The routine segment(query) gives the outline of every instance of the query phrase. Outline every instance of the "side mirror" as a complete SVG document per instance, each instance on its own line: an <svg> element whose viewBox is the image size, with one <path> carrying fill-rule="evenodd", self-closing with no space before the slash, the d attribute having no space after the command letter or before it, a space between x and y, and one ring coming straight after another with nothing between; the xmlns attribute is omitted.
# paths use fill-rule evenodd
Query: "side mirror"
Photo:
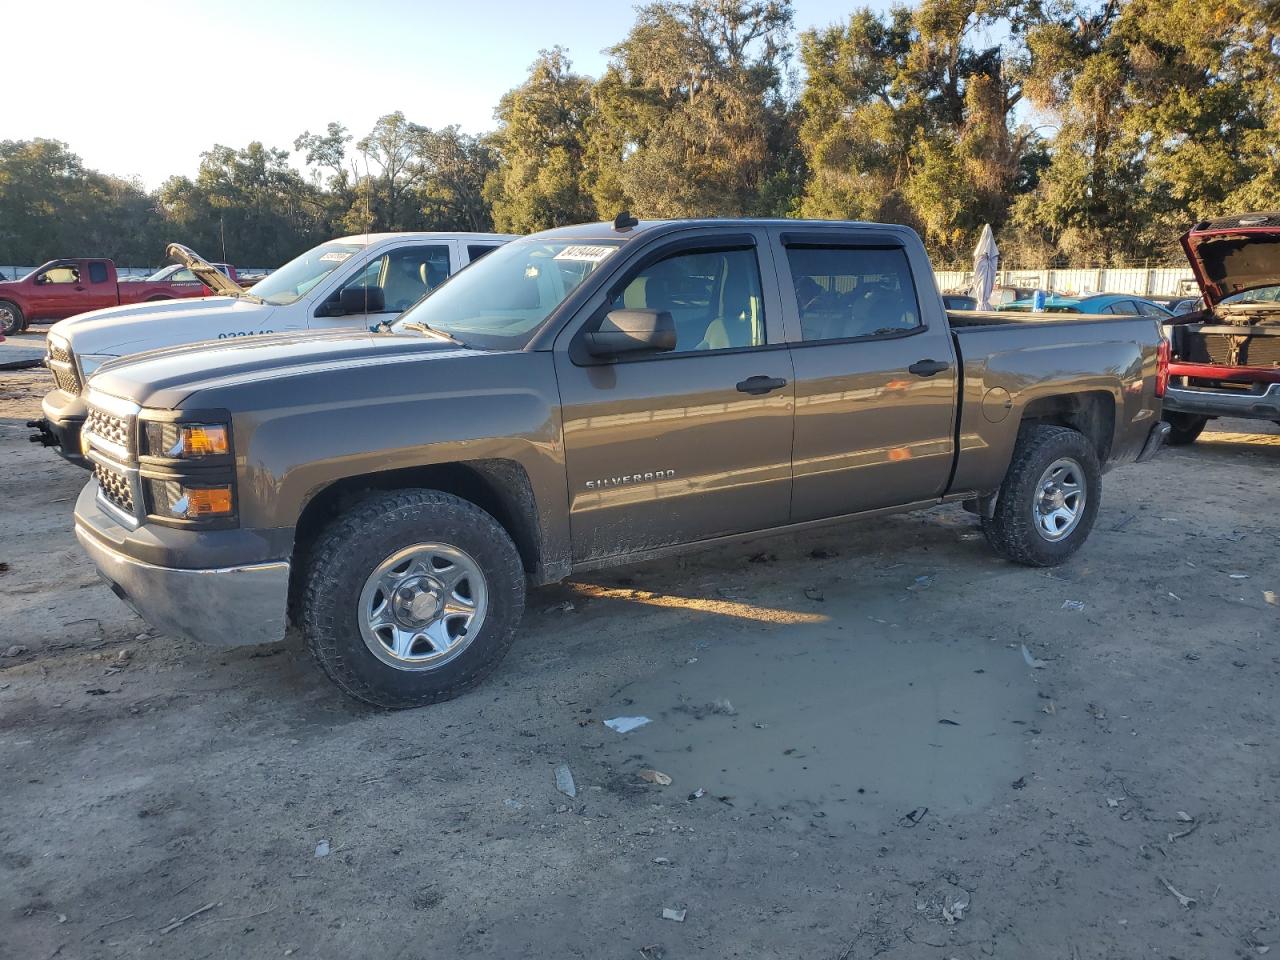
<svg viewBox="0 0 1280 960"><path fill-rule="evenodd" d="M42 285L48 282L47 274L40 274L35 277L33 281L35 285Z"/></svg>
<svg viewBox="0 0 1280 960"><path fill-rule="evenodd" d="M382 288L371 286L357 286L353 285L343 288L340 293L339 306L341 315L347 315L385 312L385 294Z"/></svg>
<svg viewBox="0 0 1280 960"><path fill-rule="evenodd" d="M670 312L642 309L616 309L607 314L596 331L586 334L584 338L587 352L594 357L611 357L642 352L674 350L676 345L676 329Z"/></svg>

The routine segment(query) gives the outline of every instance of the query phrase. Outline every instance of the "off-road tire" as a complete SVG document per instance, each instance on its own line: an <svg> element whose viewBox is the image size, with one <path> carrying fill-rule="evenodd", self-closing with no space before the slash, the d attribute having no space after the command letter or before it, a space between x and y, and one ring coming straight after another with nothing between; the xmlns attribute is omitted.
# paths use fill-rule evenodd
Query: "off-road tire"
<svg viewBox="0 0 1280 960"><path fill-rule="evenodd" d="M1020 564L1039 567L1053 566L1065 562L1086 540L1095 520L1101 499L1101 474L1097 454L1091 442L1080 431L1057 425L1032 424L1023 426L1016 441L1011 462L998 494L993 516L983 518L982 529L989 544L997 554ZM1050 540L1041 534L1033 517L1033 508L1039 493L1039 481L1052 463L1063 456L1075 459L1084 473L1085 502L1082 515L1071 532L1060 540Z"/></svg>
<svg viewBox="0 0 1280 960"><path fill-rule="evenodd" d="M458 496L430 490L411 489L372 494L329 523L310 550L301 599L301 626L310 651L333 682L351 697L381 707L401 710L448 700L476 685L499 663L512 644L525 604L525 577L519 553L507 532L490 514ZM393 552L421 541L450 544L468 553L481 566L488 588L488 610L478 634L457 657L430 671L404 671L381 662L366 646L359 626L357 610L361 591L370 573Z"/></svg>
<svg viewBox="0 0 1280 960"><path fill-rule="evenodd" d="M1165 412L1162 419L1171 426L1170 432L1165 441L1167 445L1174 446L1188 445L1194 443L1207 425L1209 417L1192 414L1173 412Z"/></svg>
<svg viewBox="0 0 1280 960"><path fill-rule="evenodd" d="M0 332L7 336L17 334L25 328L26 322L21 309L12 301L0 300L0 308L5 309L8 315L7 319L0 321Z"/></svg>

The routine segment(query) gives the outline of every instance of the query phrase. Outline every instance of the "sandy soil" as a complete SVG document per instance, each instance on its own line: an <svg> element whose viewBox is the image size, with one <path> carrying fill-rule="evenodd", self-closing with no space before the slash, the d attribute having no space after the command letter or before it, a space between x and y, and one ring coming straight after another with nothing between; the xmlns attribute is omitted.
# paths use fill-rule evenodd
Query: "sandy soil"
<svg viewBox="0 0 1280 960"><path fill-rule="evenodd" d="M0 375L0 562L1 653L0 706L0 958L472 957L1011 958L1258 957L1280 946L1280 756L1274 691L1280 674L1280 612L1263 594L1280 590L1280 522L1274 509L1280 433L1268 425L1220 421L1198 444L1107 475L1105 503L1091 542L1071 564L1049 572L1018 568L992 558L971 517L956 509L909 515L609 572L532 593L522 636L498 673L473 695L436 707L391 715L344 700L296 642L222 653L152 634L100 584L70 534L71 505L86 476L25 439L48 375L38 371ZM602 719L645 714L650 724L618 735ZM556 792L555 768L570 766L578 796ZM646 768L671 775L669 787L642 781ZM687 911L683 922L662 919L663 908Z"/></svg>

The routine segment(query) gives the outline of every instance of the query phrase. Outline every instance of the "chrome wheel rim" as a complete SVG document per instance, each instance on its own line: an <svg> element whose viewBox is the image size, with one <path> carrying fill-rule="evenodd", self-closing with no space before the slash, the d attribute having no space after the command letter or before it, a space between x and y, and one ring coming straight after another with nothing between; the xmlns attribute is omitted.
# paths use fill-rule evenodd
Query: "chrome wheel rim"
<svg viewBox="0 0 1280 960"><path fill-rule="evenodd" d="M381 662L400 670L416 671L436 669L460 655L480 632L487 610L487 582L476 561L457 547L439 543L419 543L397 551L378 565L367 579L359 597L358 615L360 630L366 646Z"/></svg>
<svg viewBox="0 0 1280 960"><path fill-rule="evenodd" d="M1077 526L1084 512L1086 501L1085 475L1081 464L1072 458L1059 458L1049 465L1038 482L1032 509L1032 513L1036 528L1041 537L1051 542L1059 541L1070 535Z"/></svg>
<svg viewBox="0 0 1280 960"><path fill-rule="evenodd" d="M17 332L11 328L16 328L17 316L13 309L7 306L0 306L0 328L7 332Z"/></svg>

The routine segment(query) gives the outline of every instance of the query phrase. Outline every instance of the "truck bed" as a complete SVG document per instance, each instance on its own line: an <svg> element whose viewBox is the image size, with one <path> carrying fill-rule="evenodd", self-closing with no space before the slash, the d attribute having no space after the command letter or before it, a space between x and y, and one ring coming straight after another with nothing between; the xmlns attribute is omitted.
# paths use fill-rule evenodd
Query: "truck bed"
<svg viewBox="0 0 1280 960"><path fill-rule="evenodd" d="M952 328L1000 326L1026 324L1057 324L1082 321L1113 321L1135 319L1138 315L1085 314L1057 312L1036 313L1012 311L947 311L947 317Z"/></svg>

